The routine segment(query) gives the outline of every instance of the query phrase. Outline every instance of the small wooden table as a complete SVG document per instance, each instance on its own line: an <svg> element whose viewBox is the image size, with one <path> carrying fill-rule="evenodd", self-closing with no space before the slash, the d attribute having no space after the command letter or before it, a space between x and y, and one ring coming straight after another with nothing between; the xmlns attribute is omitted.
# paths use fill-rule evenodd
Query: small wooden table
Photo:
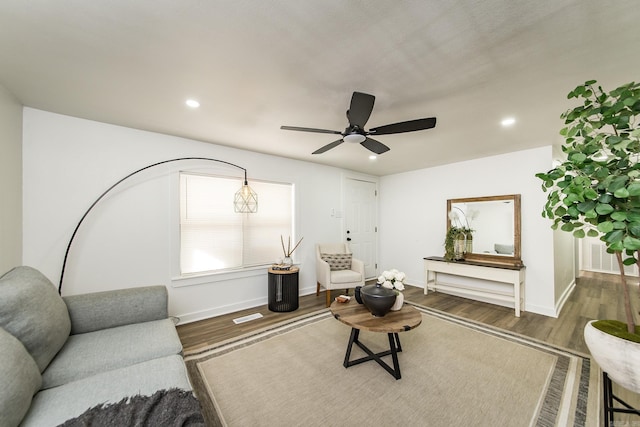
<svg viewBox="0 0 640 427"><path fill-rule="evenodd" d="M335 301L331 304L330 309L335 318L352 328L343 364L345 368L368 361L374 360L397 380L401 378L400 370L397 353L402 351L398 333L411 330L419 326L422 320L422 315L412 306L405 304L400 311L392 311L383 317L374 317L365 306L353 300L346 303L339 303ZM360 330L388 333L390 349L379 353L374 353L359 340ZM365 352L367 356L351 361L350 355L354 343ZM384 362L381 358L388 355L392 355L393 368Z"/></svg>

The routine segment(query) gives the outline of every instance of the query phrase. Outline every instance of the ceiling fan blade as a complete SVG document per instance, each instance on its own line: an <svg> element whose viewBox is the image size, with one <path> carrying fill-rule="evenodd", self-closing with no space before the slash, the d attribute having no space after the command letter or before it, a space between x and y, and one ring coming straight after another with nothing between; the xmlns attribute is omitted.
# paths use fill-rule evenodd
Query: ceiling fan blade
<svg viewBox="0 0 640 427"><path fill-rule="evenodd" d="M325 152L340 145L344 141L341 139L339 139L320 148L312 153L313 154L320 154Z"/></svg>
<svg viewBox="0 0 640 427"><path fill-rule="evenodd" d="M367 138L360 144L369 150L377 154L381 154L390 150L391 149L387 146L381 143L380 142L370 138Z"/></svg>
<svg viewBox="0 0 640 427"><path fill-rule="evenodd" d="M413 120L386 125L370 129L368 134L375 135L393 134L417 131L433 128L436 124L436 120L435 116L430 118L426 118Z"/></svg>
<svg viewBox="0 0 640 427"><path fill-rule="evenodd" d="M355 125L363 129L371 114L375 101L375 96L359 92L353 92L350 107L347 113L348 120L351 126Z"/></svg>
<svg viewBox="0 0 640 427"><path fill-rule="evenodd" d="M339 131L322 129L312 128L301 127L289 126L281 126L281 130L286 130L301 131L306 132L323 133L334 134L343 134Z"/></svg>

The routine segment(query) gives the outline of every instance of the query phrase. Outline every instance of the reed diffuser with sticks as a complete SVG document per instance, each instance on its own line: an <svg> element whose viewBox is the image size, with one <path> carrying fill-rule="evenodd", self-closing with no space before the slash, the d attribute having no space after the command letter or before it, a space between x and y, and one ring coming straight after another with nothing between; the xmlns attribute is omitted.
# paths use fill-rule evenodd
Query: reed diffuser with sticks
<svg viewBox="0 0 640 427"><path fill-rule="evenodd" d="M286 266L290 266L293 264L292 255L293 253L297 248L300 244L302 242L303 238L302 238L297 242L293 248L291 248L291 238L289 235L288 242L286 248L285 247L283 236L281 234L281 243L284 255L283 264Z"/></svg>

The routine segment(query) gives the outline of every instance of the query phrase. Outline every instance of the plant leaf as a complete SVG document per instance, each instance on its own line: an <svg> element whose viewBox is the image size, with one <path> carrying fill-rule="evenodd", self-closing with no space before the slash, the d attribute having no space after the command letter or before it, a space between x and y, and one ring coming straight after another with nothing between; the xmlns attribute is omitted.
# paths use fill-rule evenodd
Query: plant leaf
<svg viewBox="0 0 640 427"><path fill-rule="evenodd" d="M630 183L627 187L628 192L630 197L636 196L640 196L640 183L636 182Z"/></svg>
<svg viewBox="0 0 640 427"><path fill-rule="evenodd" d="M596 201L590 200L588 201L582 202L577 205L577 209L581 212L586 213L584 212L590 211L594 209L596 205Z"/></svg>
<svg viewBox="0 0 640 427"><path fill-rule="evenodd" d="M614 197L621 199L625 199L625 198L629 197L629 192L625 187L615 190L614 195Z"/></svg>
<svg viewBox="0 0 640 427"><path fill-rule="evenodd" d="M614 230L613 223L609 221L600 222L597 226L598 231L602 233L608 233L613 231Z"/></svg>
<svg viewBox="0 0 640 427"><path fill-rule="evenodd" d="M606 203L601 203L597 205L595 209L598 214L601 215L607 215L614 211L614 209L610 204Z"/></svg>
<svg viewBox="0 0 640 427"><path fill-rule="evenodd" d="M626 212L618 211L617 212L613 212L611 215L611 218L616 221L624 221L627 219L627 215Z"/></svg>
<svg viewBox="0 0 640 427"><path fill-rule="evenodd" d="M570 232L574 230L574 224L570 223L565 223L561 226L561 230L563 231Z"/></svg>
<svg viewBox="0 0 640 427"><path fill-rule="evenodd" d="M640 249L640 239L635 238L628 236L624 238L623 242L624 248L630 250L635 251Z"/></svg>

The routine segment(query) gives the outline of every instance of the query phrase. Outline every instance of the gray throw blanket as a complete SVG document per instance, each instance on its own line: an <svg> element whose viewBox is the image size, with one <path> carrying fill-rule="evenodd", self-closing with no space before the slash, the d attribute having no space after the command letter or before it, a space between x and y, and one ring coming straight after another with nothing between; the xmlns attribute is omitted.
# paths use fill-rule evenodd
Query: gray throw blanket
<svg viewBox="0 0 640 427"><path fill-rule="evenodd" d="M143 396L139 395L124 399L117 403L111 404L101 404L89 409L79 416L62 423L60 427L158 427L180 427L185 426L194 427L205 426L199 403L192 392L175 388L167 390L161 390L150 396Z"/></svg>

